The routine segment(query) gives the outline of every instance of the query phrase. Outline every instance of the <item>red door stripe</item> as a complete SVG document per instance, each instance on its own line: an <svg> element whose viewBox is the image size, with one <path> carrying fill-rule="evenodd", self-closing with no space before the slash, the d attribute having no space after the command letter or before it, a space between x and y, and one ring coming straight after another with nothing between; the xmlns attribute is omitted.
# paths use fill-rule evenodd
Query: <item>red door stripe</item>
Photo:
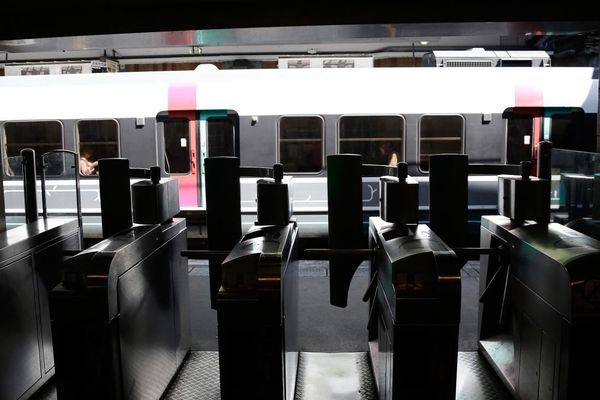
<svg viewBox="0 0 600 400"><path fill-rule="evenodd" d="M198 183L197 176L198 170L197 166L196 141L197 122L196 99L196 84L188 85L174 85L169 87L168 98L168 114L169 118L184 118L190 121L189 127L190 129L188 148L190 149L190 173L186 175L175 175L179 182L179 195L180 206L188 208L193 207L198 207Z"/></svg>

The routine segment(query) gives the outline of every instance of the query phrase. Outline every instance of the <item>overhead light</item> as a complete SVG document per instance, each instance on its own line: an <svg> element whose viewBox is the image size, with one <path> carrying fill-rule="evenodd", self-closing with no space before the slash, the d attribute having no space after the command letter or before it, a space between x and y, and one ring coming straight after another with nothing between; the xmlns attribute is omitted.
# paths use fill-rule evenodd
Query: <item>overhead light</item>
<svg viewBox="0 0 600 400"><path fill-rule="evenodd" d="M428 41L422 40L424 41L420 41L420 45L423 45L424 46L429 44L429 41Z"/></svg>

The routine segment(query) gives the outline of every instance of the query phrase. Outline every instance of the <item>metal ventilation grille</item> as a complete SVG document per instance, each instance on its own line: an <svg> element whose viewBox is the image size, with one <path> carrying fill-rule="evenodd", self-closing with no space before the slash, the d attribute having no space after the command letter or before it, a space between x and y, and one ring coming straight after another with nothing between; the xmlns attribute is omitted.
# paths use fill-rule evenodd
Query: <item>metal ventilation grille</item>
<svg viewBox="0 0 600 400"><path fill-rule="evenodd" d="M446 60L444 64L446 68L447 67L496 67L496 62L492 60Z"/></svg>
<svg viewBox="0 0 600 400"><path fill-rule="evenodd" d="M374 64L372 56L364 56L360 57L343 57L329 58L323 57L289 58L281 57L278 61L278 68L286 68L290 69L295 68L372 68Z"/></svg>

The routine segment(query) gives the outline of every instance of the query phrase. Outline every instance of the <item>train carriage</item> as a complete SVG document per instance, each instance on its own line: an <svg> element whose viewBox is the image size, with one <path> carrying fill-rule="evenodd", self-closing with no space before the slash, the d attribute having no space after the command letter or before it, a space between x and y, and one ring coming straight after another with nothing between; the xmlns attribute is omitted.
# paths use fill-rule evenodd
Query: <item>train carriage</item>
<svg viewBox="0 0 600 400"><path fill-rule="evenodd" d="M242 165L269 166L281 161L287 173L294 176L294 212L303 217L306 224L317 223L312 216L326 213L326 155L338 153L359 153L367 163L384 164L407 161L411 175L422 181L420 200L423 220L427 220L428 188L428 156L437 153L467 153L471 162L510 163L535 158L535 144L541 140L552 140L556 147L585 151L596 151L596 128L598 89L597 69L584 67L558 68L399 68L219 70L212 65L201 65L195 71L138 72L103 74L0 77L0 122L7 214L18 213L19 205L10 198L19 191L19 167L14 160L22 148L31 147L39 154L50 150L62 148L78 152L82 158L82 201L84 216L99 215L97 170L83 165L108 157L126 157L133 167L161 166L165 174L179 180L181 209L194 211L204 209L203 158L216 155L237 155ZM470 180L470 209L473 219L496 208L496 177L474 175ZM374 211L378 204L378 180L365 177L363 192L364 209ZM249 214L255 209L254 179L243 178L242 207ZM58 178L47 190L56 199L69 190Z"/></svg>

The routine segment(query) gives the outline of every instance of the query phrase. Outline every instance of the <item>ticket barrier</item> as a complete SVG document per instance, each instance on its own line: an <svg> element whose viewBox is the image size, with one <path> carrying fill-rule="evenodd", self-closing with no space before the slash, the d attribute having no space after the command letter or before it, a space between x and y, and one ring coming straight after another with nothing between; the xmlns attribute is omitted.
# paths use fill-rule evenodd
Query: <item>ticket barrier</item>
<svg viewBox="0 0 600 400"><path fill-rule="evenodd" d="M460 266L455 254L428 226L418 224L418 183L407 176L407 164L400 163L398 169L392 169L396 176L384 176L380 178L380 216L369 218L368 249L363 246L361 175L371 175L378 170L391 170L384 166L363 166L360 154L328 155L329 249L306 249L306 258L330 259L331 305L346 306L349 285L356 268L365 258L371 261L371 282L363 300L370 300L369 331L369 354L375 377L379 399L422 398L455 399L458 335L461 293Z"/></svg>
<svg viewBox="0 0 600 400"><path fill-rule="evenodd" d="M293 399L298 357L296 334L298 288L297 284L298 228L296 222L290 219L292 212L289 179L283 177L283 166L277 163L273 168L241 167L237 157L207 157L205 161L208 241L209 250L192 250L184 252L185 257L200 259L208 258L211 287L211 303L217 311L221 400L236 399ZM245 235L241 235L240 176L263 177L257 181L257 220Z"/></svg>
<svg viewBox="0 0 600 400"><path fill-rule="evenodd" d="M55 368L52 341L48 300L48 293L60 278L60 270L65 253L81 248L81 232L78 218L65 216L39 219L37 201L35 155L33 150L26 149L21 152L23 165L24 193L26 207L24 211L25 221L22 225L0 232L0 398L7 400L26 399L32 396L54 373ZM66 152L60 166L62 168L69 164L76 165L76 157ZM4 220L5 210L2 206L0 219ZM42 191L42 201L47 193ZM7 228L3 220L0 226ZM42 159L47 160L47 155L43 154ZM43 214L47 215L44 207ZM0 189L2 179L0 175Z"/></svg>
<svg viewBox="0 0 600 400"><path fill-rule="evenodd" d="M159 399L184 359L190 347L189 292L187 261L180 255L186 246L186 220L173 218L179 210L177 180L160 180L160 170L157 166L147 170L131 170L127 159L101 159L99 165L103 229L106 239L68 259L65 263L62 281L51 293L50 306L56 366L56 384L58 399ZM129 176L142 173L152 179L133 184L130 189ZM109 221L110 216L118 216L119 221Z"/></svg>
<svg viewBox="0 0 600 400"><path fill-rule="evenodd" d="M591 360L596 360L600 355L598 340L600 333L600 242L560 224L550 222L550 177L529 177L527 167L521 176L500 176L498 197L500 216L483 216L481 227L481 247L501 247L509 250L507 255L482 255L481 260L480 281L479 348L515 398L528 399L588 399L598 396L597 380L600 370Z"/></svg>
<svg viewBox="0 0 600 400"><path fill-rule="evenodd" d="M241 239L222 264L222 286L217 297L218 339L221 388L221 399L293 399L298 359L297 339L298 295L297 258L298 227L293 221L285 225L254 225Z"/></svg>
<svg viewBox="0 0 600 400"><path fill-rule="evenodd" d="M370 217L369 230L369 247L375 250L371 260L371 276L377 282L373 290L369 328L369 350L380 400L410 398L455 399L461 292L460 264L456 255L428 226L418 223L418 183L406 175L406 164L400 164L398 176L385 176L380 178L380 217Z"/></svg>

